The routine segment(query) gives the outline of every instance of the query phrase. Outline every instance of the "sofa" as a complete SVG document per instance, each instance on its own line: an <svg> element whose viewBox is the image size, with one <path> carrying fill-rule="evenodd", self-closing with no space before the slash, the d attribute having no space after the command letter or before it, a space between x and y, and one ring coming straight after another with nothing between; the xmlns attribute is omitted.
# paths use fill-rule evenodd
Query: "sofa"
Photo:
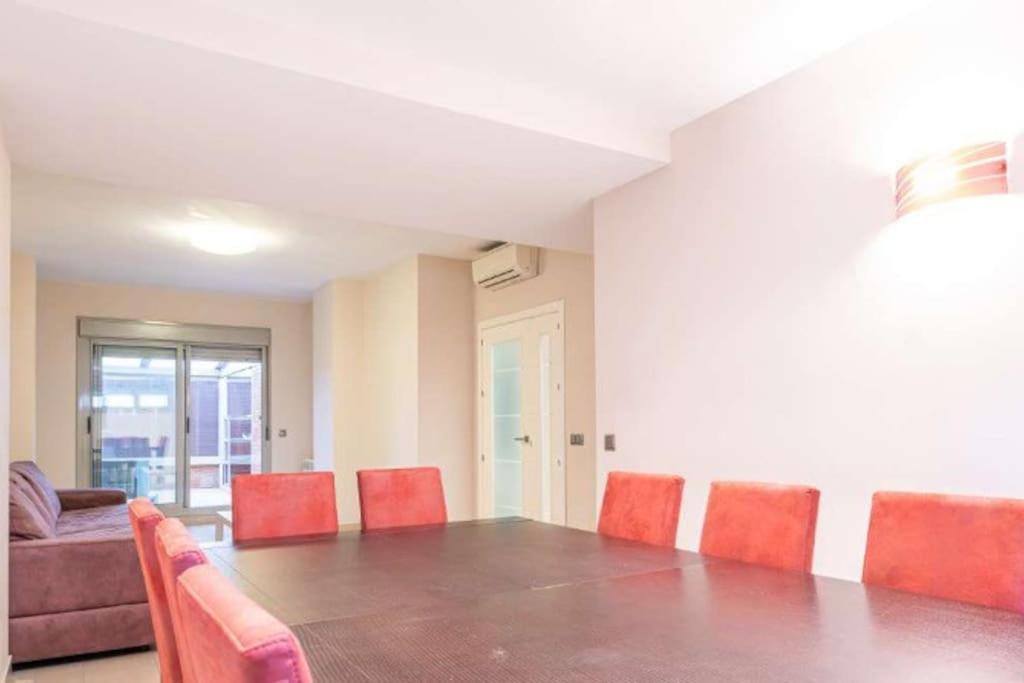
<svg viewBox="0 0 1024 683"><path fill-rule="evenodd" d="M154 641L145 587L127 512L125 492L116 489L55 489L34 462L23 461L10 464L10 595L9 622L10 652L15 663L151 645Z"/></svg>

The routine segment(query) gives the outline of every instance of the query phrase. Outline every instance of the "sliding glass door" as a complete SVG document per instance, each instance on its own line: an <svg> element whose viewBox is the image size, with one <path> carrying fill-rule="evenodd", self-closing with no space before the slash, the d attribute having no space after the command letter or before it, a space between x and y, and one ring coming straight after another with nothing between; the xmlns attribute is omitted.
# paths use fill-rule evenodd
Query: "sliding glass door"
<svg viewBox="0 0 1024 683"><path fill-rule="evenodd" d="M267 419L267 347L231 344L174 342L87 337L80 336L80 361L79 383L82 455L79 468L79 485L124 489L130 497L144 497L173 510L210 510L230 507L231 479L236 475L269 471L269 431ZM137 323L132 333L146 332L145 324Z"/></svg>
<svg viewBox="0 0 1024 683"><path fill-rule="evenodd" d="M179 408L178 353L177 348L96 344L94 348L92 372L93 381L92 412L89 426L92 438L93 464L92 480L95 486L124 489L130 497L147 497L159 504L177 503L177 417Z"/></svg>
<svg viewBox="0 0 1024 683"><path fill-rule="evenodd" d="M262 352L256 349L206 348L190 347L188 354L188 415L186 427L188 433L187 454L189 465L188 493L191 507L220 507L230 505L230 482L234 475L262 472L262 449L265 433L263 421L263 369Z"/></svg>

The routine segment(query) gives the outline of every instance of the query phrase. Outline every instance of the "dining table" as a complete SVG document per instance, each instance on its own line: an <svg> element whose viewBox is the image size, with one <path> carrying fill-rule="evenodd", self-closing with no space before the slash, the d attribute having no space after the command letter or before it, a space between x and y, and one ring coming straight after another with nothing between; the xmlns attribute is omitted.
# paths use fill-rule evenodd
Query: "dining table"
<svg viewBox="0 0 1024 683"><path fill-rule="evenodd" d="M671 548L657 547L526 519L510 518L368 533L346 531L327 537L270 542L224 543L205 548L208 556L242 591L290 627L302 645L315 681L615 681L762 682L837 681L968 683L1024 681L1024 615L901 592L845 580L767 568Z"/></svg>

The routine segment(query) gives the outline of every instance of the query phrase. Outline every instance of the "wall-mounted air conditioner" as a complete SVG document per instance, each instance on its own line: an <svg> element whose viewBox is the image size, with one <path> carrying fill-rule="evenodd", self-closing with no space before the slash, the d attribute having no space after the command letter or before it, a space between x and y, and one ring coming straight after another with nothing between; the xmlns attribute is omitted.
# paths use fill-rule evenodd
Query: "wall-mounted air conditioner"
<svg viewBox="0 0 1024 683"><path fill-rule="evenodd" d="M514 244L506 244L492 250L472 263L473 278L477 285L486 289L500 289L534 277L538 275L538 248Z"/></svg>

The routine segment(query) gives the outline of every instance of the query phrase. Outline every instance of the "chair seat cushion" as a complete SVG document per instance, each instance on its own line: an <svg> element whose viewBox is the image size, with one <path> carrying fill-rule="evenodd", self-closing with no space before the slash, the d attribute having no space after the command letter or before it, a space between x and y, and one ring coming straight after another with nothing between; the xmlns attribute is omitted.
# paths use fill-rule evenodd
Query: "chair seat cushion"
<svg viewBox="0 0 1024 683"><path fill-rule="evenodd" d="M56 535L60 537L74 537L86 535L131 535L131 527L128 515L127 505L115 505L67 511L61 514L57 521L56 530Z"/></svg>

